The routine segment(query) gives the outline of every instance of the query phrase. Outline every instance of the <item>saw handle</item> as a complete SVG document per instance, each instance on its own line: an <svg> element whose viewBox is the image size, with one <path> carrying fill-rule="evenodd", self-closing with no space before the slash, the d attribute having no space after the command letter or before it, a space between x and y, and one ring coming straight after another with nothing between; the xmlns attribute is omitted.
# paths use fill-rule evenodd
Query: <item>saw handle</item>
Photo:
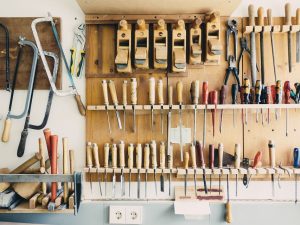
<svg viewBox="0 0 300 225"><path fill-rule="evenodd" d="M157 84L158 94L158 104L162 105L164 104L163 89L163 83L162 79L159 79Z"/></svg>
<svg viewBox="0 0 300 225"><path fill-rule="evenodd" d="M286 3L285 6L285 25L292 25L292 21L291 10L291 5L290 3Z"/></svg>
<svg viewBox="0 0 300 225"><path fill-rule="evenodd" d="M255 26L255 17L254 13L255 15L254 10L254 5L250 4L248 8L249 22L249 26Z"/></svg>
<svg viewBox="0 0 300 225"><path fill-rule="evenodd" d="M82 97L78 94L76 94L74 95L77 105L78 109L81 115L84 116L86 115L86 110L85 106L82 101L81 98Z"/></svg>
<svg viewBox="0 0 300 225"><path fill-rule="evenodd" d="M258 10L258 25L260 26L264 26L264 8L263 7L259 7Z"/></svg>
<svg viewBox="0 0 300 225"><path fill-rule="evenodd" d="M11 123L12 123L10 118L8 118L5 120L4 127L2 135L2 142L7 143L9 140L11 127Z"/></svg>

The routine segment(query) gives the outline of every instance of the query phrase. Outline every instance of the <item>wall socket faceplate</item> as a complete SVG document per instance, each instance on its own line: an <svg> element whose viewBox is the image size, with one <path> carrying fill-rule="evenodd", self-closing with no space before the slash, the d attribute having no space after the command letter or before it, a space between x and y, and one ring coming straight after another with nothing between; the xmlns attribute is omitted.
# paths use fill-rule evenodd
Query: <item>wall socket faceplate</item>
<svg viewBox="0 0 300 225"><path fill-rule="evenodd" d="M142 224L142 219L143 207L141 206L121 206L111 205L109 208L109 223L112 224Z"/></svg>

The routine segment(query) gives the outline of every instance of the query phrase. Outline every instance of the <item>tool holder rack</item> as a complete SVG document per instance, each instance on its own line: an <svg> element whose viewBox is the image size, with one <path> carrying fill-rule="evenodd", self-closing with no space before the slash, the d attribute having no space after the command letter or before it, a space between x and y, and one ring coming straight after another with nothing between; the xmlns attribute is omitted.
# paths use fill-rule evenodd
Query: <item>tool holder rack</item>
<svg viewBox="0 0 300 225"><path fill-rule="evenodd" d="M0 209L0 214L3 213L71 213L73 212L75 216L78 213L80 206L82 190L82 172L76 172L73 174L17 174L0 174L0 182L17 183L23 183L27 182L31 183L44 182L65 182L74 183L74 209L70 209L50 211L46 209L36 208L38 209L29 209L25 207L22 203L14 209L10 211L4 209Z"/></svg>

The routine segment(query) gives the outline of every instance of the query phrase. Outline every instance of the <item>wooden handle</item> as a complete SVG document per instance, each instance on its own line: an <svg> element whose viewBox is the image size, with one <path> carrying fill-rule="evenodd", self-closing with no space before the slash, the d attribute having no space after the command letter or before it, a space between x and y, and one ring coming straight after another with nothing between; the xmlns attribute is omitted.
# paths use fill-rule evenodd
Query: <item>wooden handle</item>
<svg viewBox="0 0 300 225"><path fill-rule="evenodd" d="M70 174L74 174L75 168L75 161L74 154L74 150L69 150L69 154L70 166ZM71 187L70 191L73 192L74 190L74 183L71 183Z"/></svg>
<svg viewBox="0 0 300 225"><path fill-rule="evenodd" d="M139 142L136 147L136 167L137 169L141 169L142 167L142 146Z"/></svg>
<svg viewBox="0 0 300 225"><path fill-rule="evenodd" d="M119 23L120 29L123 30L127 30L128 28L128 24L126 20L121 20Z"/></svg>
<svg viewBox="0 0 300 225"><path fill-rule="evenodd" d="M128 149L128 168L131 169L133 168L133 156L134 148L133 144L129 144Z"/></svg>
<svg viewBox="0 0 300 225"><path fill-rule="evenodd" d="M153 168L157 168L157 150L156 143L153 139L150 144L151 155L152 167Z"/></svg>
<svg viewBox="0 0 300 225"><path fill-rule="evenodd" d="M226 204L226 222L228 223L232 223L232 219L231 206L230 202L228 201Z"/></svg>
<svg viewBox="0 0 300 225"><path fill-rule="evenodd" d="M235 144L235 151L234 155L235 157L234 168L239 169L240 167L241 155L241 151L240 146L239 144Z"/></svg>
<svg viewBox="0 0 300 225"><path fill-rule="evenodd" d="M164 104L163 89L163 83L162 79L159 79L157 84L158 94L158 102L161 106L162 105Z"/></svg>
<svg viewBox="0 0 300 225"><path fill-rule="evenodd" d="M121 140L119 144L119 158L120 168L124 168L125 166L125 146L124 141Z"/></svg>
<svg viewBox="0 0 300 225"><path fill-rule="evenodd" d="M258 151L255 156L254 158L252 167L255 168L256 168L261 161L262 157L262 151Z"/></svg>
<svg viewBox="0 0 300 225"><path fill-rule="evenodd" d="M131 98L131 103L132 105L136 105L137 103L137 83L136 78L132 78L130 79L131 83L130 81Z"/></svg>
<svg viewBox="0 0 300 225"><path fill-rule="evenodd" d="M145 143L144 152L144 167L145 169L149 169L150 161L150 148L148 142L146 145Z"/></svg>
<svg viewBox="0 0 300 225"><path fill-rule="evenodd" d="M291 18L292 20L291 13L291 5L290 3L286 3L285 6L285 25L292 25L292 21Z"/></svg>
<svg viewBox="0 0 300 225"><path fill-rule="evenodd" d="M114 81L110 80L109 80L108 84L111 97L114 105L118 105L118 100L116 91Z"/></svg>
<svg viewBox="0 0 300 225"><path fill-rule="evenodd" d="M221 142L218 146L218 157L219 155L218 159L219 159L218 163L218 167L221 168L223 167L223 158L224 146Z"/></svg>
<svg viewBox="0 0 300 225"><path fill-rule="evenodd" d="M273 168L276 166L276 157L275 146L272 140L269 140L268 146L269 148L269 159L270 167Z"/></svg>
<svg viewBox="0 0 300 225"><path fill-rule="evenodd" d="M202 143L198 141L196 141L196 149L198 153L200 160L200 164L202 168L206 168L205 167L204 151L202 145Z"/></svg>
<svg viewBox="0 0 300 225"><path fill-rule="evenodd" d="M92 143L90 142L88 142L86 146L86 159L87 167L89 168L93 167L92 154Z"/></svg>
<svg viewBox="0 0 300 225"><path fill-rule="evenodd" d="M69 172L69 167L68 162L69 164L69 159L68 142L68 137L67 139L66 137L62 139L63 147L63 174L68 174ZM64 182L63 190L63 195L64 203L67 203L68 199L69 186L67 182Z"/></svg>
<svg viewBox="0 0 300 225"><path fill-rule="evenodd" d="M188 169L189 165L189 152L185 152L184 157L184 168L187 169Z"/></svg>
<svg viewBox="0 0 300 225"><path fill-rule="evenodd" d="M48 153L48 157L50 160L51 162L51 153L50 149L51 145L50 141L51 131L49 128L47 128L43 130L44 135L46 143Z"/></svg>
<svg viewBox="0 0 300 225"><path fill-rule="evenodd" d="M78 109L81 115L84 116L86 115L86 108L81 99L81 96L79 94L75 94L74 96L77 104Z"/></svg>
<svg viewBox="0 0 300 225"><path fill-rule="evenodd" d="M8 118L5 120L4 127L2 135L2 142L6 142L5 143L9 141L11 126L11 120L12 119Z"/></svg>
<svg viewBox="0 0 300 225"><path fill-rule="evenodd" d="M105 143L104 146L104 168L108 168L109 160L109 154L110 148L109 143Z"/></svg>
<svg viewBox="0 0 300 225"><path fill-rule="evenodd" d="M112 146L112 168L115 169L117 168L117 146L118 145L114 144Z"/></svg>
<svg viewBox="0 0 300 225"><path fill-rule="evenodd" d="M192 144L190 147L190 151L192 164L192 168L195 169L197 168L196 159L196 155L195 146Z"/></svg>
<svg viewBox="0 0 300 225"><path fill-rule="evenodd" d="M272 9L268 9L267 11L268 25L272 26L273 24Z"/></svg>
<svg viewBox="0 0 300 225"><path fill-rule="evenodd" d="M202 104L207 105L208 103L208 82L206 81L204 81L202 85Z"/></svg>
<svg viewBox="0 0 300 225"><path fill-rule="evenodd" d="M250 4L248 8L249 22L249 26L255 26L255 17L254 12L255 14L254 9L254 5Z"/></svg>
<svg viewBox="0 0 300 225"><path fill-rule="evenodd" d="M171 169L173 168L173 145L170 144L169 155L168 153L167 160L168 168Z"/></svg>
<svg viewBox="0 0 300 225"><path fill-rule="evenodd" d="M35 153L34 155L23 163L12 171L11 170L10 174L19 174L24 172L22 171L24 171L36 163L40 160L41 160L41 155L39 153Z"/></svg>
<svg viewBox="0 0 300 225"><path fill-rule="evenodd" d="M95 143L92 144L92 148L94 163L95 167L98 168L100 167L99 156L98 145Z"/></svg>
<svg viewBox="0 0 300 225"><path fill-rule="evenodd" d="M150 105L154 105L155 103L155 79L156 78L153 77L149 78L149 101Z"/></svg>
<svg viewBox="0 0 300 225"><path fill-rule="evenodd" d="M107 82L106 80L102 80L101 84L102 84L103 95L104 101L104 105L109 105L108 93L108 89Z"/></svg>
<svg viewBox="0 0 300 225"><path fill-rule="evenodd" d="M127 80L125 80L123 81L122 90L122 94L123 92L122 99L122 103L124 106L127 105Z"/></svg>
<svg viewBox="0 0 300 225"><path fill-rule="evenodd" d="M160 167L161 169L165 169L165 163L166 159L165 154L165 143L163 142L161 142L160 147Z"/></svg>
<svg viewBox="0 0 300 225"><path fill-rule="evenodd" d="M300 8L297 8L296 13L296 25L300 25Z"/></svg>
<svg viewBox="0 0 300 225"><path fill-rule="evenodd" d="M193 81L191 84L190 94L191 93L192 104L198 104L199 98L199 80L195 80L197 81Z"/></svg>
<svg viewBox="0 0 300 225"><path fill-rule="evenodd" d="M163 19L159 19L157 25L158 23L158 25L157 29L162 30L166 29L165 28L165 21Z"/></svg>
<svg viewBox="0 0 300 225"><path fill-rule="evenodd" d="M138 30L145 30L146 28L146 24L144 19L138 19L137 22L137 26Z"/></svg>
<svg viewBox="0 0 300 225"><path fill-rule="evenodd" d="M173 86L170 85L168 89L168 102L169 106L173 105Z"/></svg>
<svg viewBox="0 0 300 225"><path fill-rule="evenodd" d="M214 146L215 145L211 144L209 146L209 168L212 169L214 168Z"/></svg>
<svg viewBox="0 0 300 225"><path fill-rule="evenodd" d="M44 169L46 168L45 161L45 151L42 138L40 138L38 139L39 143L39 153L41 157L40 164L40 168L44 168Z"/></svg>
<svg viewBox="0 0 300 225"><path fill-rule="evenodd" d="M177 96L178 104L182 104L183 102L183 83L180 81L178 81L176 85Z"/></svg>
<svg viewBox="0 0 300 225"><path fill-rule="evenodd" d="M264 8L263 7L259 7L258 10L258 25L260 26L264 26Z"/></svg>
<svg viewBox="0 0 300 225"><path fill-rule="evenodd" d="M52 135L50 136L51 150L51 174L57 174L57 152L58 136L56 135ZM51 183L51 201L54 202L56 197L57 197L57 184L58 183L55 182Z"/></svg>

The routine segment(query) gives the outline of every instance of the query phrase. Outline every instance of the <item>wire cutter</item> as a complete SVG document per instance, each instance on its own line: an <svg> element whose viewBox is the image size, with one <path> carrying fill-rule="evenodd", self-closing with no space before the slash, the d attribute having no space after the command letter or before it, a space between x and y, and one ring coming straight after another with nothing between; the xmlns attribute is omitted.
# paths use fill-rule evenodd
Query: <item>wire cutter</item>
<svg viewBox="0 0 300 225"><path fill-rule="evenodd" d="M238 70L236 66L236 61L233 55L229 55L228 59L229 65L227 69L226 70L225 78L224 83L226 85L227 85L228 79L231 72L232 72L234 76L238 86L238 90L240 90L240 83Z"/></svg>
<svg viewBox="0 0 300 225"><path fill-rule="evenodd" d="M238 33L237 26L238 24L236 20L228 20L227 24L226 37L226 61L230 60L229 59L229 43L230 35L233 35L234 43L234 58L236 61L237 57L237 43L238 39L237 35Z"/></svg>

